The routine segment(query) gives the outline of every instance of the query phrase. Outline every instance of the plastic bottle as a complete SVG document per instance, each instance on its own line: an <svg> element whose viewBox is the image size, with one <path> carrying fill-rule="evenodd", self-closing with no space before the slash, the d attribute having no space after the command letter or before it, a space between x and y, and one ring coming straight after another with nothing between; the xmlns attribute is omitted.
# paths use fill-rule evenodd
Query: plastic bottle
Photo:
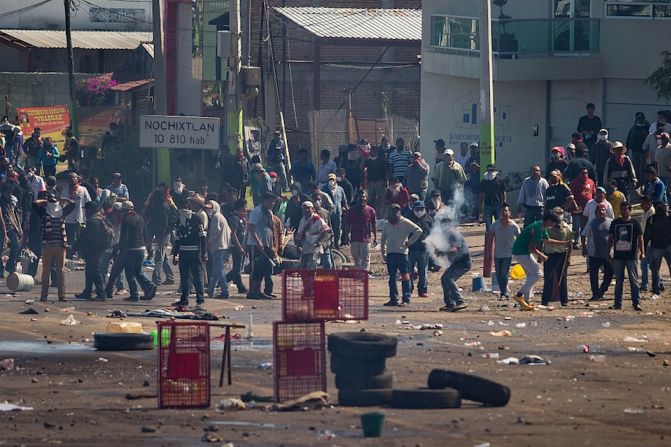
<svg viewBox="0 0 671 447"><path fill-rule="evenodd" d="M254 335L253 328L253 314L251 311L249 314L249 324L247 332L247 339L251 340L252 339Z"/></svg>

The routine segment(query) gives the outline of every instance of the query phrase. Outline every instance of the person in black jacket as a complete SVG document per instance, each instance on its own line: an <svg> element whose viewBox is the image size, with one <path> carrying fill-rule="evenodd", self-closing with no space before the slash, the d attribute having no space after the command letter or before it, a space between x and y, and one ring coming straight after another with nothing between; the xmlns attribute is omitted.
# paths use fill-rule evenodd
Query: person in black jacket
<svg viewBox="0 0 671 447"><path fill-rule="evenodd" d="M157 189L151 193L144 211L144 215L147 223L147 240L150 245L152 241L156 243L156 248L153 254L153 259L155 268L152 277L152 282L157 285L161 284L162 280L161 275L162 270L166 276L165 285L170 285L174 284L174 278L172 270L167 259L167 247L172 229L172 225L173 207L169 204L164 191Z"/></svg>
<svg viewBox="0 0 671 447"><path fill-rule="evenodd" d="M296 181L292 184L290 189L291 193L291 198L288 199L285 214L285 218L288 223L289 229L296 231L298 228L303 215L302 207L302 203L311 199L303 193L302 184Z"/></svg>
<svg viewBox="0 0 671 447"><path fill-rule="evenodd" d="M124 201L122 204L122 210L126 213L121 224L119 246L120 254L124 267L125 274L127 279L130 293L130 297L123 299L126 301L136 302L140 300L137 287L136 280L138 281L144 292L143 300L152 300L156 294L157 286L149 281L142 271L142 267L145 254L146 241L145 234L145 223L143 218L134 212L134 204L130 201ZM108 289L110 285L108 282Z"/></svg>
<svg viewBox="0 0 671 447"><path fill-rule="evenodd" d="M643 144L648 136L650 124L646 119L645 115L641 112L637 112L635 115L635 123L630 129L625 144L630 152L630 156L634 165L637 178L642 179L647 166L646 159L646 154L643 148Z"/></svg>
<svg viewBox="0 0 671 447"><path fill-rule="evenodd" d="M113 230L111 226L101 214L99 205L95 202L90 202L85 205L85 213L87 221L86 226L75 243L75 250L80 253L85 262L85 287L81 294L76 294L74 298L89 300L93 299L92 295L93 287L95 287L96 300L105 301L105 296L100 259L103 252L111 246L113 235Z"/></svg>
<svg viewBox="0 0 671 447"><path fill-rule="evenodd" d="M180 210L180 218L176 230L175 238L172 255L174 264L179 264L181 296L179 301L174 304L178 307L185 307L189 304L188 300L191 278L194 284L197 306L204 304L203 267L206 260L206 235L202 221L196 212L207 207L203 198L199 194L188 199L189 210Z"/></svg>
<svg viewBox="0 0 671 447"><path fill-rule="evenodd" d="M413 206L413 212L408 218L414 223L422 229L422 235L419 240L409 247L408 255L409 265L409 270L411 273L411 295L414 288L414 269L417 268L418 278L418 283L417 288L419 297L424 298L428 298L428 290L427 279L429 260L429 255L426 247L424 241L428 236L431 230L434 220L426 211L425 203L421 200L416 200Z"/></svg>

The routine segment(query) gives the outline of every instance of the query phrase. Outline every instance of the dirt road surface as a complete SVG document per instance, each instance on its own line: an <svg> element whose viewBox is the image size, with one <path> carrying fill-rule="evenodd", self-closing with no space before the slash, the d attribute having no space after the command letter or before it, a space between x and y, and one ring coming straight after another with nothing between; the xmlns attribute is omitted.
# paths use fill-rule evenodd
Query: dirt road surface
<svg viewBox="0 0 671 447"><path fill-rule="evenodd" d="M212 329L212 407L205 410L158 410L156 398L126 399L127 393L156 393L156 351L98 352L92 348L92 333L104 331L110 309L133 310L167 307L176 298L171 287L162 287L152 303L130 304L117 297L107 302L24 303L37 297L35 290L10 296L3 282L0 287L0 359L15 358L15 369L0 373L0 400L34 408L30 411L0 412L0 446L183 446L208 445L202 438L209 433L214 445L255 446L346 446L351 445L418 446L658 446L671 445L671 402L669 292L656 299L645 293L641 312L632 311L627 290L623 311L606 310L611 301L589 306L589 287L583 258L575 254L569 272L570 307L530 312L515 310L510 301L499 301L493 293L470 293L472 275L468 274L460 281L470 307L462 313L449 314L436 311L443 304L438 272L430 275L428 299L413 296L410 308L386 308L381 305L387 300L387 278L378 253L374 255L374 269L379 275L371 280L370 321L354 323L327 323L327 332L362 330L399 336L398 356L388 361L388 370L394 374L394 388L425 387L428 373L434 368L446 368L479 375L507 384L512 390L511 402L504 408L486 408L467 401L460 410L404 410L383 408L386 418L382 439L362 438L359 415L376 409L338 407L333 375L329 373L328 386L333 407L294 413L269 412L260 404L248 410L219 412L216 407L220 400L250 391L260 395L273 395L272 369L259 369L260 364L272 361L272 322L281 318L281 301L250 301L234 294L230 300L207 300L208 311L246 325L253 312L254 338L249 342L246 330L238 331L242 339L233 341L233 386L217 387L222 345L217 338L223 330ZM474 272L482 272L482 226L462 227L475 257ZM499 360L533 354L550 361L550 365L502 365L486 354L499 354ZM68 273L68 297L82 289L83 271ZM445 325L441 334L412 328L425 322ZM81 323L71 327L59 324L70 314ZM152 329L154 318L129 318ZM502 329L513 333L509 338L489 335ZM38 311L34 316L18 314L29 307ZM584 353L581 345L589 345L590 353ZM275 290L281 290L277 276ZM627 336L640 341L624 341Z"/></svg>

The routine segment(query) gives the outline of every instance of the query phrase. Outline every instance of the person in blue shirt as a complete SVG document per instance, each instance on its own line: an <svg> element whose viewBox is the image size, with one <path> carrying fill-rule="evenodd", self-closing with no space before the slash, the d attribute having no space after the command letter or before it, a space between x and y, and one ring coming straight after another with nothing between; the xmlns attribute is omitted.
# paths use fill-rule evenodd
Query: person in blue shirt
<svg viewBox="0 0 671 447"><path fill-rule="evenodd" d="M40 151L39 156L40 161L44 170L45 176L55 176L56 172L56 165L58 161L60 156L59 152L57 148L53 143L51 137L45 137L43 146Z"/></svg>
<svg viewBox="0 0 671 447"><path fill-rule="evenodd" d="M651 199L652 203L660 202L665 203L667 202L666 196L667 192L665 183L659 179L657 171L653 166L649 166L645 171L647 181L643 189L643 195Z"/></svg>
<svg viewBox="0 0 671 447"><path fill-rule="evenodd" d="M122 183L122 176L119 172L112 174L112 184L108 185L106 189L107 189L112 193L116 195L116 201L122 202L130 199L128 187Z"/></svg>

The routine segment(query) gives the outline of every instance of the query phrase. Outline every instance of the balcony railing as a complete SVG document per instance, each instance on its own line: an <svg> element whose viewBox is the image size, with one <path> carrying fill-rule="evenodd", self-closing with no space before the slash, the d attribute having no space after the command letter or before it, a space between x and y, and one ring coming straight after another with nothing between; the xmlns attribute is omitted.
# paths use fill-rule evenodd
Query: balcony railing
<svg viewBox="0 0 671 447"><path fill-rule="evenodd" d="M539 55L582 54L599 53L599 37L600 23L598 19L581 18L577 19L558 18L556 19L513 19L492 21L492 51L500 57L518 57ZM431 46L463 52L479 52L480 47L479 26L479 19L447 16L432 16L431 25Z"/></svg>

